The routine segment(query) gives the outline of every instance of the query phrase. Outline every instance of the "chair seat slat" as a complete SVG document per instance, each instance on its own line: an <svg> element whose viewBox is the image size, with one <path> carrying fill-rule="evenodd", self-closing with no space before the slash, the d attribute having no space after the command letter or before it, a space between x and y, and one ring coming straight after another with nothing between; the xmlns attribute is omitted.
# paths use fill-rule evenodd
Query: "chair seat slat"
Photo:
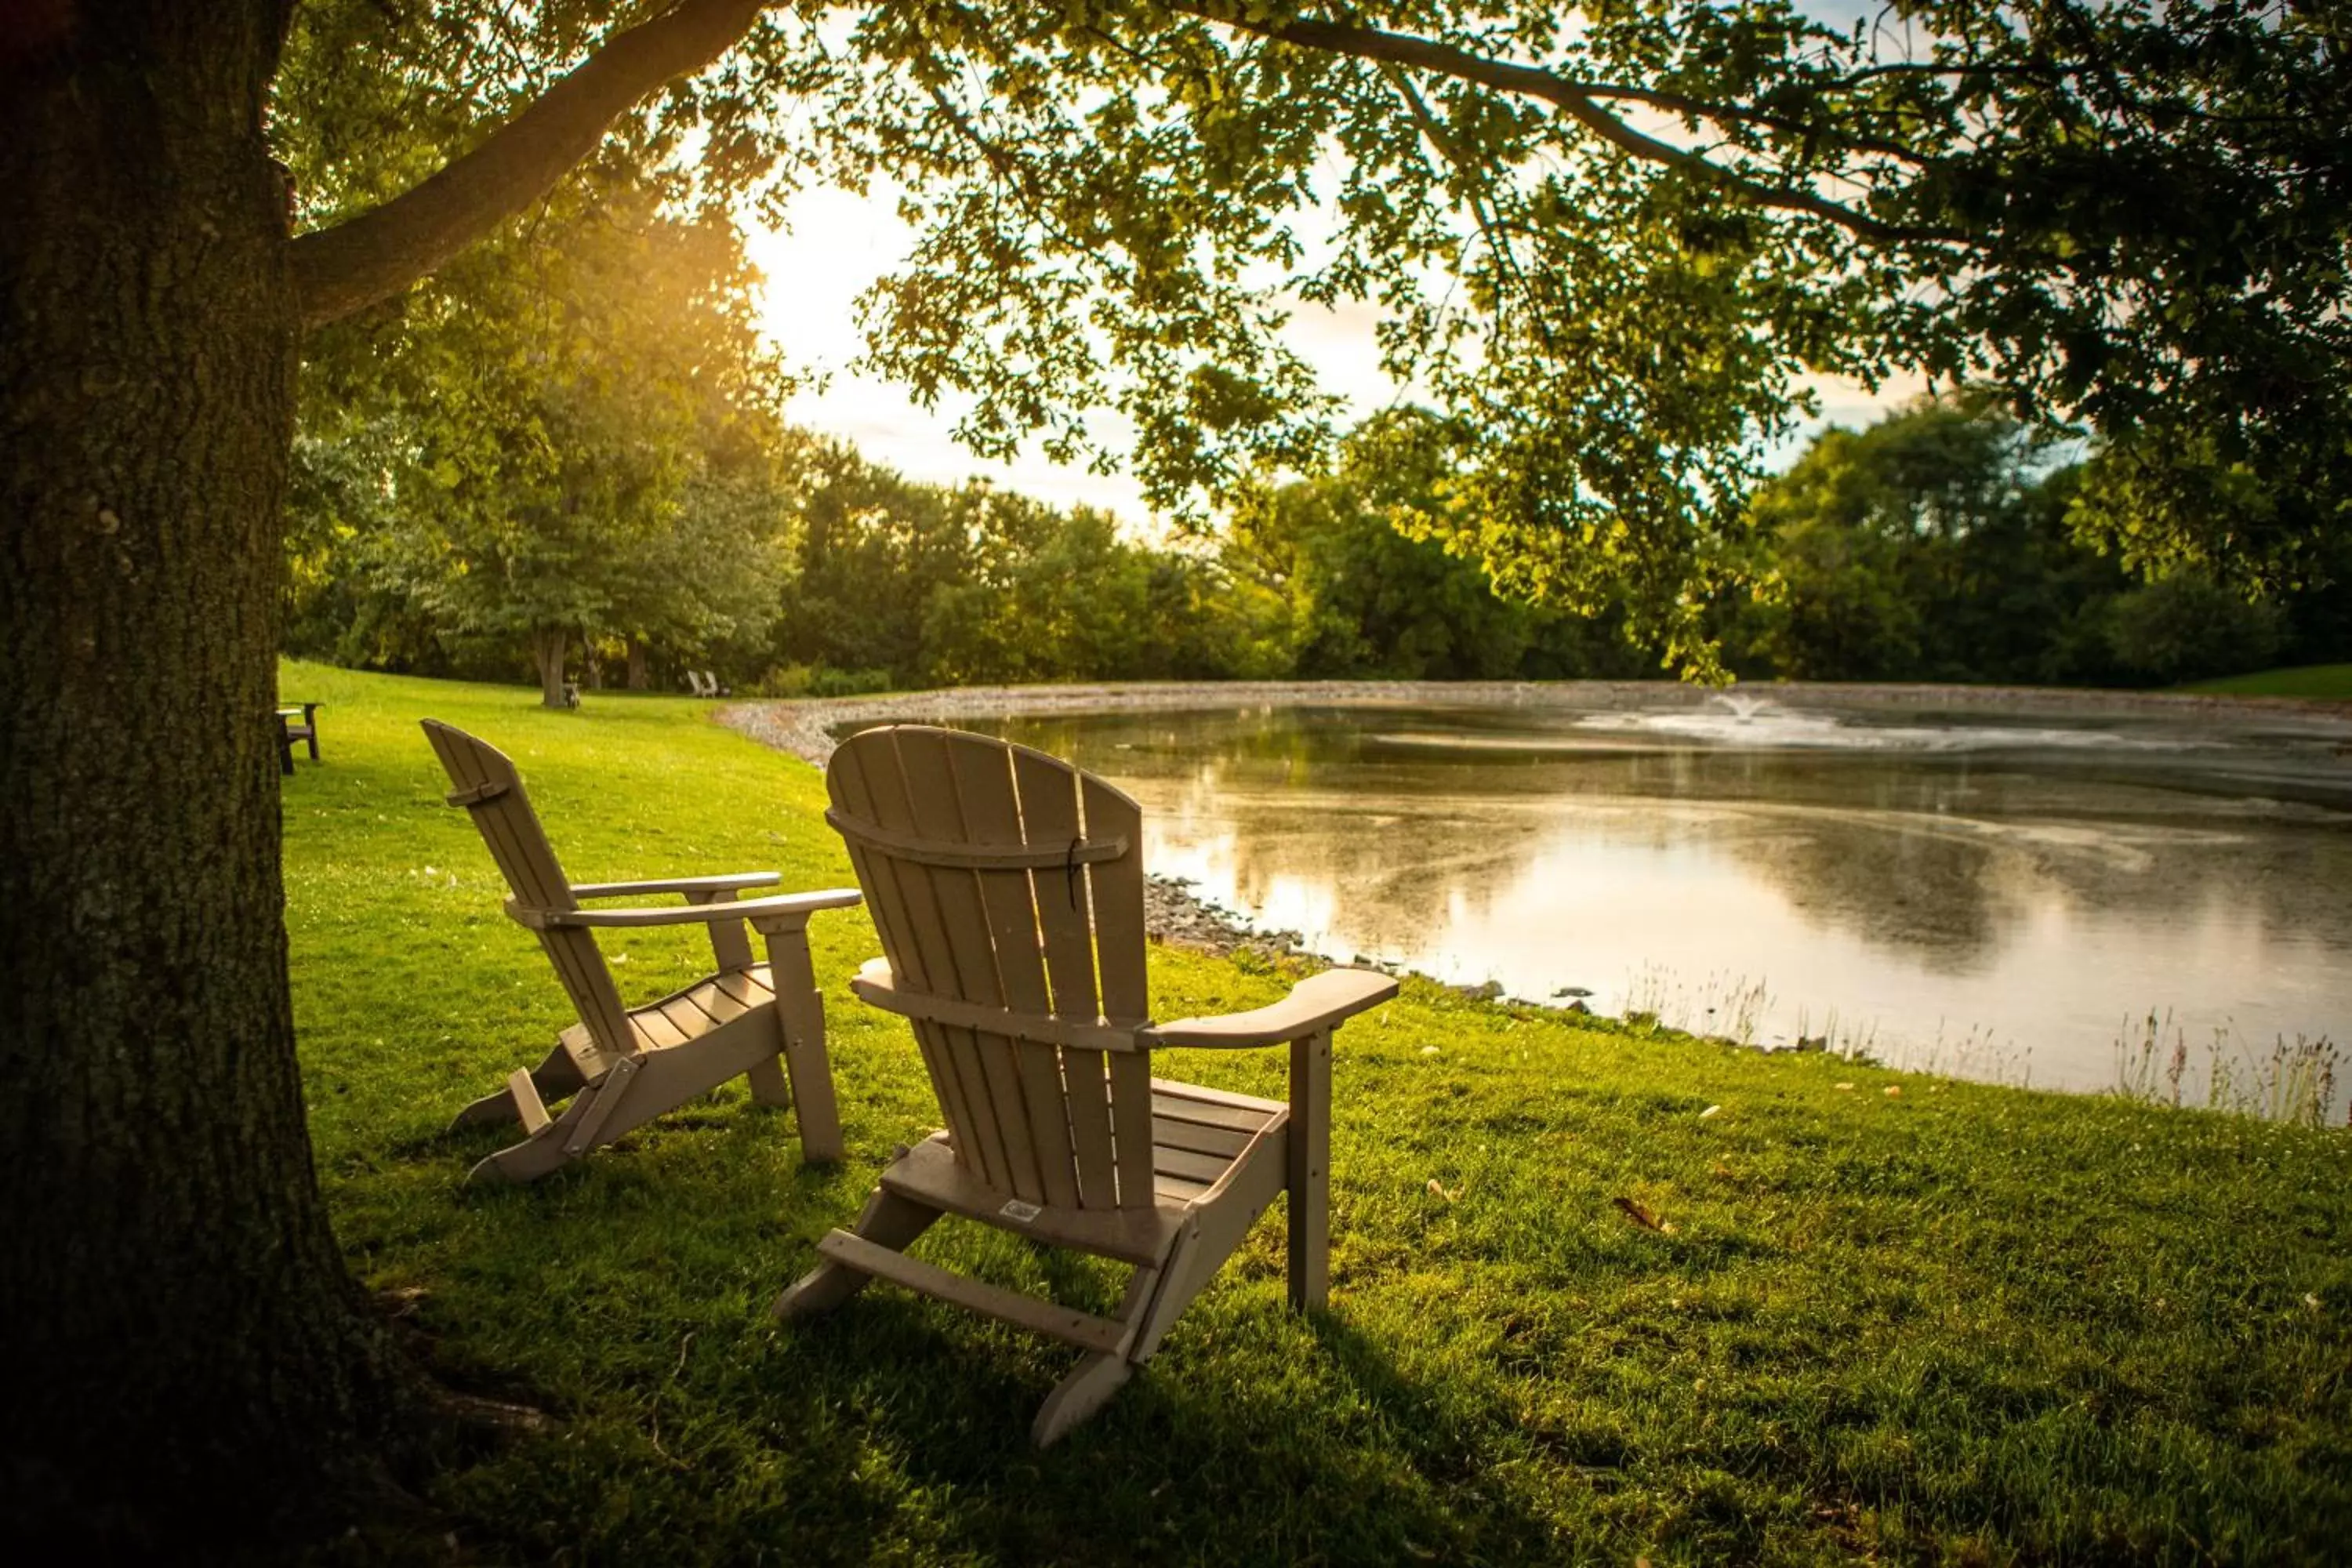
<svg viewBox="0 0 2352 1568"><path fill-rule="evenodd" d="M1153 1149L1155 1177L1172 1175L1211 1185L1222 1175L1232 1163L1232 1157L1203 1153L1156 1143Z"/></svg>
<svg viewBox="0 0 2352 1568"><path fill-rule="evenodd" d="M1282 1102L1175 1080L1155 1079L1151 1080L1155 1114L1234 1126L1252 1131L1288 1108Z"/></svg>
<svg viewBox="0 0 2352 1568"><path fill-rule="evenodd" d="M1255 1134L1234 1129L1156 1117L1153 1121L1153 1138L1156 1150L1171 1148L1229 1159L1247 1147Z"/></svg>

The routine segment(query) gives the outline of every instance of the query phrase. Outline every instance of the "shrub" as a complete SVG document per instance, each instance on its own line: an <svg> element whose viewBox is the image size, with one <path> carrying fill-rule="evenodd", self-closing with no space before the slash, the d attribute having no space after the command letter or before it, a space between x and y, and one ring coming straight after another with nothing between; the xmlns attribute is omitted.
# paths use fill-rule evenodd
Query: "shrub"
<svg viewBox="0 0 2352 1568"><path fill-rule="evenodd" d="M2126 671L2160 685L2263 668L2272 662L2279 646L2281 630L2274 608L2251 601L2206 577L2184 574L2147 584L2117 596L2109 605L2106 619L2107 644L2116 664Z"/></svg>

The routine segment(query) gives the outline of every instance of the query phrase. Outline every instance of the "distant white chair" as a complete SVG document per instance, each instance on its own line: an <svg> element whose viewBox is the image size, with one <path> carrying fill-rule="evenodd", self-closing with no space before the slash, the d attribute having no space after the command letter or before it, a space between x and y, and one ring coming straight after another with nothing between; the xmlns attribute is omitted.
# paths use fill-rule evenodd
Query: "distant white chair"
<svg viewBox="0 0 2352 1568"><path fill-rule="evenodd" d="M692 691L698 698L714 699L730 695L729 689L719 682L713 671L690 669L686 672L688 681Z"/></svg>

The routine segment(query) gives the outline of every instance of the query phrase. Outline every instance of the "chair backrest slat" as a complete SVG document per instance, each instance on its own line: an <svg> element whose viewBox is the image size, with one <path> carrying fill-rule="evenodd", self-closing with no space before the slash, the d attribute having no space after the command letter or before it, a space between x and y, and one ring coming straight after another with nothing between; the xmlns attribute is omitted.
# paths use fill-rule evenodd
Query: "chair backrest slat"
<svg viewBox="0 0 2352 1568"><path fill-rule="evenodd" d="M1015 867L973 869L1004 1006L1019 1014L1050 1017L1052 1011L1037 917L1032 869ZM1062 1052L1053 1044L1012 1039L1007 1042L1020 1087L1038 1181L1047 1203L1070 1208L1079 1205L1079 1173L1074 1161L1069 1111L1064 1104ZM945 750L968 842L998 848L1026 846L1008 752L1001 746L959 735L946 738Z"/></svg>
<svg viewBox="0 0 2352 1568"><path fill-rule="evenodd" d="M957 997L985 1005L1008 1006L975 869L924 864L917 868L939 909ZM978 1065L1004 1156L1003 1184L1017 1197L1033 1203L1045 1200L1036 1130L1033 1128L1011 1037L985 1031L958 1031ZM975 837L965 821L950 756L950 736L935 729L900 731L895 739L916 834L954 842L972 842Z"/></svg>
<svg viewBox="0 0 2352 1568"><path fill-rule="evenodd" d="M1057 1016L1092 1018L1100 1015L1090 893L1086 873L1065 868L1034 871L1033 887L1054 1012ZM1064 1081L1069 1102L1074 1149L1086 1207L1116 1207L1118 1192L1108 1053L1079 1050L1064 1053ZM1073 844L1082 839L1076 772L1058 761L1025 748L1013 748L1011 755L1024 831L1031 843L1044 846Z"/></svg>
<svg viewBox="0 0 2352 1568"><path fill-rule="evenodd" d="M1035 874L1036 908L1050 978L1054 1011L1059 1016L1093 1018L1100 1014L1087 884L1084 873L1048 869ZM1082 839L1075 771L1049 757L1024 748L1013 751L1013 770L1025 831L1033 844L1073 844Z"/></svg>
<svg viewBox="0 0 2352 1568"><path fill-rule="evenodd" d="M912 935L911 918L898 882L898 868L879 856L871 856L857 839L845 840L854 872L866 894L866 907L885 942L900 984L929 989ZM935 1031L918 1026L915 1031L918 1047L951 1137L960 1151L976 1136L957 1078L943 1056ZM836 810L845 810L865 821L879 821L859 753L839 753L827 773L828 790Z"/></svg>
<svg viewBox="0 0 2352 1568"><path fill-rule="evenodd" d="M1005 1012L1004 1030L956 1029L916 1020L959 1160L996 1188L1027 1201L1087 1209L1151 1203L1149 1054L1062 1047L1021 1034L1022 1019L1137 1025L1150 1021L1144 967L1139 811L1125 795L1059 761L1001 741L919 726L897 726L858 734L837 749L828 771L834 804L899 985ZM992 863L987 854L956 855L958 847L1022 851ZM1080 861L1072 847L1094 846Z"/></svg>
<svg viewBox="0 0 2352 1568"><path fill-rule="evenodd" d="M870 902L887 906L895 918L882 931L896 981L935 994L965 996L929 868L866 845L854 859ZM958 1158L971 1164L988 1184L1011 1192L1011 1171L973 1032L922 1021L913 1026L927 1053ZM861 814L879 826L908 834L916 830L905 768L893 743L877 747L837 750L828 774L836 809ZM863 800L852 799L843 785L853 780ZM869 867L877 880L866 881Z"/></svg>
<svg viewBox="0 0 2352 1568"><path fill-rule="evenodd" d="M1148 1023L1150 1014L1145 961L1144 885L1140 852L1087 867L1103 1014L1109 1023L1123 1025ZM1149 1062L1143 1056L1117 1052L1108 1059L1120 1207L1138 1209L1154 1202ZM1085 833L1090 838L1121 837L1139 847L1141 841L1140 810L1132 799L1092 775L1079 774Z"/></svg>
<svg viewBox="0 0 2352 1568"><path fill-rule="evenodd" d="M541 911L579 908L510 759L479 739L439 721L426 720L423 729L519 905ZM639 1047L623 1003L592 933L580 928L539 931L540 942L590 1036L603 1051L616 1056L634 1054Z"/></svg>
<svg viewBox="0 0 2352 1568"><path fill-rule="evenodd" d="M1086 867L1084 874L1089 886L1103 1016L1115 1026L1147 1023L1150 1011L1145 960L1146 935L1142 861L1139 852ZM1092 775L1080 774L1087 837L1093 838L1122 837L1139 847L1141 839L1140 810L1132 799Z"/></svg>

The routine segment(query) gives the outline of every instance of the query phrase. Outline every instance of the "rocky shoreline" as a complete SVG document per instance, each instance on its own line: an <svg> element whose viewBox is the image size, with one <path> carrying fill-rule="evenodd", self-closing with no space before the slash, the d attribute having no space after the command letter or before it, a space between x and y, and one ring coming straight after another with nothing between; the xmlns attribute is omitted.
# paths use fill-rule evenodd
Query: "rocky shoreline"
<svg viewBox="0 0 2352 1568"><path fill-rule="evenodd" d="M1186 880L1147 873L1145 889L1146 932L1156 941L1225 958L1246 950L1266 957L1309 958L1295 931L1264 931L1254 927L1246 915L1202 898Z"/></svg>

